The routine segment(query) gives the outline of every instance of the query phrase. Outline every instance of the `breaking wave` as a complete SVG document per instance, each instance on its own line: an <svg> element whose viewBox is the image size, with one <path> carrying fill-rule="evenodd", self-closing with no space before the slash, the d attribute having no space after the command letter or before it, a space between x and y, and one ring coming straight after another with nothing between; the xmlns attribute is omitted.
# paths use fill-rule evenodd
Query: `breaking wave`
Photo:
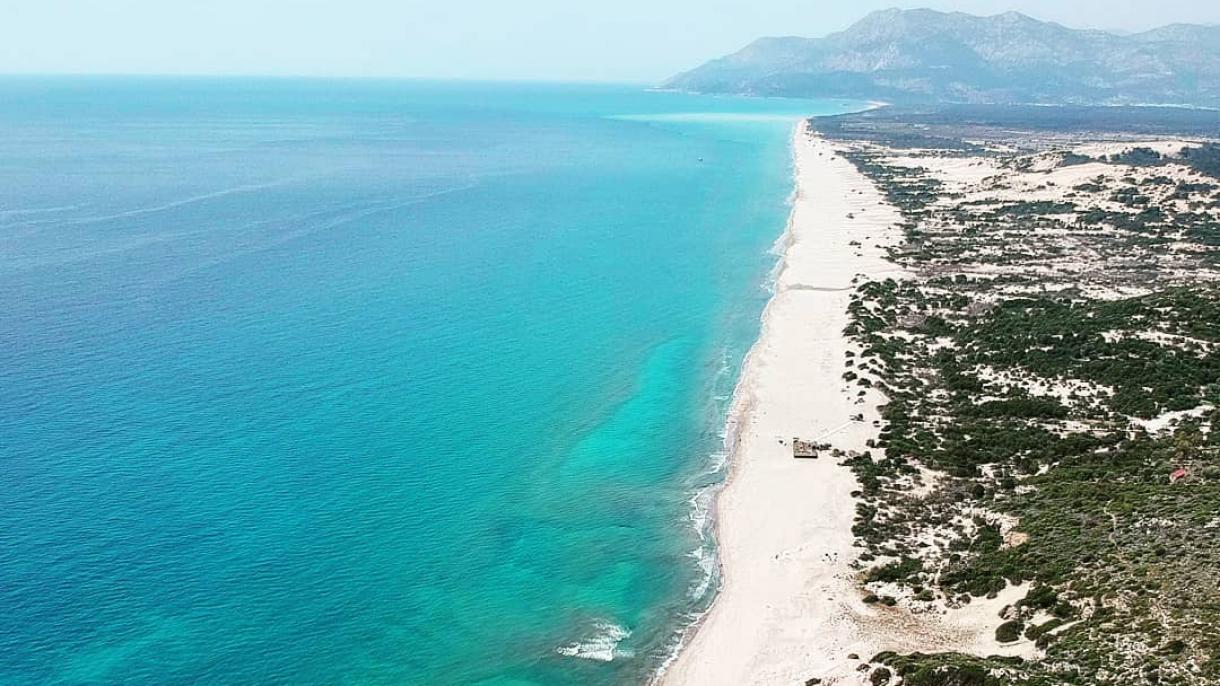
<svg viewBox="0 0 1220 686"><path fill-rule="evenodd" d="M556 652L567 657L604 662L611 662L617 657L633 657L632 651L619 649L619 644L631 635L631 631L621 626L608 622L597 622L594 626L594 632L592 636L586 639L557 647Z"/></svg>

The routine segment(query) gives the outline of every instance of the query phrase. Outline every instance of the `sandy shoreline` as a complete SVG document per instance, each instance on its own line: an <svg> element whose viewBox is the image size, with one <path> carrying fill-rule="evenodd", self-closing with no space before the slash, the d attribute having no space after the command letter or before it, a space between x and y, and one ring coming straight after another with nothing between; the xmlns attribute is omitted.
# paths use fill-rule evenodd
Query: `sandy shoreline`
<svg viewBox="0 0 1220 686"><path fill-rule="evenodd" d="M841 605L858 595L850 590L854 476L829 456L811 462L792 459L790 443L793 437L830 441L838 448L863 450L865 441L874 434L875 402L856 404L841 376L848 342L843 335L853 279L859 274L874 276L894 269L878 246L898 216L881 203L879 193L824 141L811 137L802 123L794 138L797 185L782 264L773 296L764 313L762 331L744 367L734 414L738 423L737 443L728 481L717 499L717 534L723 576L721 590L710 611L662 679L665 684L791 683L851 649L830 650L836 641L830 635L811 643L809 637L831 632ZM849 422L850 415L865 413L865 423Z"/></svg>
<svg viewBox="0 0 1220 686"><path fill-rule="evenodd" d="M842 379L847 351L855 348L843 333L854 282L902 275L885 257L885 246L900 241L899 215L882 193L828 142L816 136L802 122L794 136L796 189L776 291L764 313L761 333L743 370L732 415L737 424L737 440L727 481L716 502L716 528L723 584L713 605L659 680L666 685L802 684L815 677L827 684L863 683L853 653L866 660L878 651L951 649L986 653L996 648L985 631L998 609L1023 593L1016 588L948 616L913 616L903 609L866 605L852 563L857 553L852 532L858 484L850 470L829 454L815 460L793 460L791 442L794 437L828 443L843 451L866 451L866 442L877 435L881 396L873 391L861 397L859 387Z"/></svg>

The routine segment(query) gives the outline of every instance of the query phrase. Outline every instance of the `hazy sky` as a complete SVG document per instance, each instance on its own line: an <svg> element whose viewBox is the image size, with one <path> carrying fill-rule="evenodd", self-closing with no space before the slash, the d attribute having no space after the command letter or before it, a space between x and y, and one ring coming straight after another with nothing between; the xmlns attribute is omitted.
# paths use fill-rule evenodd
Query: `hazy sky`
<svg viewBox="0 0 1220 686"><path fill-rule="evenodd" d="M893 0L596 0L156 0L0 0L0 72L327 75L589 80L653 82L765 35L821 35L844 28L870 11L893 6L928 7L992 14L1013 9L1075 27L1137 30L1171 22L1220 23L1220 0L926 0L907 3Z"/></svg>

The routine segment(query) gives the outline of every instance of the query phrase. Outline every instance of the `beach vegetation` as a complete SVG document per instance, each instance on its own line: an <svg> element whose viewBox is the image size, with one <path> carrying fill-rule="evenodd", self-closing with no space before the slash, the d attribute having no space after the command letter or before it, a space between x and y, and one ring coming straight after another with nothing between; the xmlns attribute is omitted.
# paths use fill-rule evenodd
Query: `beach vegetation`
<svg viewBox="0 0 1220 686"><path fill-rule="evenodd" d="M1150 148L1137 146L1106 161L1127 166L1130 172L1074 186L1072 201L1002 198L1017 175L1038 175L1031 161L999 162L1010 180L993 184L997 198L948 202L934 173L909 161L894 165L877 147L857 150L850 157L902 212L905 241L889 252L913 277L862 282L850 300L847 333L858 345L851 373L885 394L874 454L845 456L860 483L854 531L860 548L861 579L877 603L896 585L907 590L896 603L936 601L952 607L1018 586L1026 590L992 625L998 642L1033 640L1041 659L1026 661L945 654L885 654L875 657L906 684L1220 684L1220 498L1220 341L1220 222L1214 186L1183 177L1184 167L1220 169L1220 148L1188 148L1181 159L1164 157Z"/></svg>

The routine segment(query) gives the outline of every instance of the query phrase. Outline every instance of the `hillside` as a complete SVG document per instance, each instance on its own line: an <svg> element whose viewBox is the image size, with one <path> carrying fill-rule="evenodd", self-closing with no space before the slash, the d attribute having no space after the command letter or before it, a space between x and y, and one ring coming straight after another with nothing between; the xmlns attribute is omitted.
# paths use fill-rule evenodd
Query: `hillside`
<svg viewBox="0 0 1220 686"><path fill-rule="evenodd" d="M905 102L1128 104L1159 104L1220 105L1220 27L1177 24L1131 35L1068 28L1013 12L987 17L933 11L892 9L873 13L846 30L821 38L773 37L760 39L735 53L669 79L665 87L696 92L763 95L866 98Z"/></svg>

